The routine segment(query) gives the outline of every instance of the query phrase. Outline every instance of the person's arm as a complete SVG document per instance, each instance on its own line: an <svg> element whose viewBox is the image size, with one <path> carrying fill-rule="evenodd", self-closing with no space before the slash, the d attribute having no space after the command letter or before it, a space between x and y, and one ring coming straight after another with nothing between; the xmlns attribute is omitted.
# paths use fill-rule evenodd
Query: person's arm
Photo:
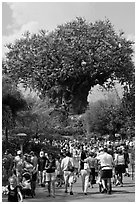
<svg viewBox="0 0 137 204"><path fill-rule="evenodd" d="M49 165L48 159L47 161L46 159L45 166L45 170L47 170Z"/></svg>
<svg viewBox="0 0 137 204"><path fill-rule="evenodd" d="M87 159L83 159L85 160L82 162L87 163L88 163L88 158L85 158Z"/></svg>
<svg viewBox="0 0 137 204"><path fill-rule="evenodd" d="M16 169L16 159L14 157L13 162L13 168Z"/></svg>
<svg viewBox="0 0 137 204"><path fill-rule="evenodd" d="M27 171L26 165L26 161L24 161L22 167L23 171Z"/></svg>
<svg viewBox="0 0 137 204"><path fill-rule="evenodd" d="M65 169L64 168L64 163L62 158L61 165L61 170Z"/></svg>
<svg viewBox="0 0 137 204"><path fill-rule="evenodd" d="M34 158L33 163L33 173L36 173L38 169L38 158Z"/></svg>
<svg viewBox="0 0 137 204"><path fill-rule="evenodd" d="M20 202L23 202L23 197L19 187L17 189L18 194L20 198Z"/></svg>
<svg viewBox="0 0 137 204"><path fill-rule="evenodd" d="M118 155L115 155L114 164L114 166L117 165L118 161Z"/></svg>
<svg viewBox="0 0 137 204"><path fill-rule="evenodd" d="M111 159L112 167L114 167L114 163L113 156Z"/></svg>

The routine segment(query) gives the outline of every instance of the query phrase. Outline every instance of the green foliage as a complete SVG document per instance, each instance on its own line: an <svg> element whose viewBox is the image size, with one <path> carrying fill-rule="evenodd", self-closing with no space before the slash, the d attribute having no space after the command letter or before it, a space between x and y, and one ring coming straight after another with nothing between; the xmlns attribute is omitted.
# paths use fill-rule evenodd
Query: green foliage
<svg viewBox="0 0 137 204"><path fill-rule="evenodd" d="M129 85L125 85L125 89L124 94L122 101L121 107L124 111L123 110L124 114L123 114L124 116L124 122L125 120L124 126L121 132L121 134L127 134L129 138L130 137L134 137L135 135L135 78L133 74L132 80Z"/></svg>
<svg viewBox="0 0 137 204"><path fill-rule="evenodd" d="M28 86L39 91L42 97L49 96L51 100L50 102L56 104L62 104L63 100L67 103L70 109L75 113L80 113L84 111L87 105L87 98L90 88L97 84L103 85L108 78L112 79L111 84L114 79L118 79L122 84L125 82L130 83L134 69L132 60L133 50L132 48L133 42L125 39L122 34L116 34L109 20L102 21L98 21L94 23L89 23L81 18L77 18L77 19L59 26L52 32L48 33L42 30L40 33L31 35L28 31L21 39L16 40L16 42L7 46L9 50L6 56L6 66L4 66L4 72L10 74L11 78L15 80L18 83L23 82L24 86Z"/></svg>
<svg viewBox="0 0 137 204"><path fill-rule="evenodd" d="M14 82L10 78L5 75L3 75L2 80L2 121L3 127L9 128L13 127L18 110L19 111L26 108L26 102L22 95L16 86Z"/></svg>
<svg viewBox="0 0 137 204"><path fill-rule="evenodd" d="M90 105L89 110L87 110L85 117L86 122L87 120L87 124L88 132L91 133L97 133L102 136L108 134L113 137L115 136L115 133L120 133L121 130L124 125L125 120L124 115L124 109L121 109L121 103L117 104L113 99L108 99L110 100L99 101L94 103Z"/></svg>

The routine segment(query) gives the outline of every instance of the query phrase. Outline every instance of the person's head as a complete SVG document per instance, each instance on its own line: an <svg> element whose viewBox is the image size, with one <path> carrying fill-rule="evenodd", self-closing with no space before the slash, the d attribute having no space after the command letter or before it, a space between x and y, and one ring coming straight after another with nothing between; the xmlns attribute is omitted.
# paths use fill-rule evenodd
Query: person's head
<svg viewBox="0 0 137 204"><path fill-rule="evenodd" d="M89 156L94 157L94 154L91 150L89 153Z"/></svg>
<svg viewBox="0 0 137 204"><path fill-rule="evenodd" d="M69 151L66 151L65 155L69 157L71 156Z"/></svg>
<svg viewBox="0 0 137 204"><path fill-rule="evenodd" d="M107 147L104 147L103 151L106 152L107 152Z"/></svg>
<svg viewBox="0 0 137 204"><path fill-rule="evenodd" d="M30 162L31 162L31 155L29 153L26 158L27 161Z"/></svg>
<svg viewBox="0 0 137 204"><path fill-rule="evenodd" d="M59 160L60 160L61 157L60 154L57 154L56 159Z"/></svg>
<svg viewBox="0 0 137 204"><path fill-rule="evenodd" d="M103 147L100 147L99 150L99 152L102 152L103 151Z"/></svg>
<svg viewBox="0 0 137 204"><path fill-rule="evenodd" d="M112 154L113 150L112 152L112 148L108 148L107 150L108 154Z"/></svg>
<svg viewBox="0 0 137 204"><path fill-rule="evenodd" d="M25 153L23 157L24 157L25 160L27 160L27 155L29 154Z"/></svg>
<svg viewBox="0 0 137 204"><path fill-rule="evenodd" d="M17 181L15 177L10 177L9 180L9 184L13 186L14 187L16 187L17 183Z"/></svg>
<svg viewBox="0 0 137 204"><path fill-rule="evenodd" d="M83 150L83 144L80 145L80 150Z"/></svg>
<svg viewBox="0 0 137 204"><path fill-rule="evenodd" d="M49 153L48 155L48 159L51 159L51 161L54 157L52 153Z"/></svg>
<svg viewBox="0 0 137 204"><path fill-rule="evenodd" d="M30 154L32 156L34 156L35 155L33 151L31 151Z"/></svg>
<svg viewBox="0 0 137 204"><path fill-rule="evenodd" d="M121 148L118 149L118 154L122 154L123 153Z"/></svg>

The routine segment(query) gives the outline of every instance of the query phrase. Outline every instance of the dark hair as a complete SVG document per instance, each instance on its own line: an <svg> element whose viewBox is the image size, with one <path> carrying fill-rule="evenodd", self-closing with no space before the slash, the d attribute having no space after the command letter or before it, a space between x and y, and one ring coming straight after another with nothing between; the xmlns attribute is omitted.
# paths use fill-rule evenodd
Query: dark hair
<svg viewBox="0 0 137 204"><path fill-rule="evenodd" d="M122 149L119 149L118 152L120 154L122 154Z"/></svg>
<svg viewBox="0 0 137 204"><path fill-rule="evenodd" d="M107 148L105 146L104 148L104 152L107 152Z"/></svg>
<svg viewBox="0 0 137 204"><path fill-rule="evenodd" d="M30 155L34 156L34 152L32 151L31 150Z"/></svg>
<svg viewBox="0 0 137 204"><path fill-rule="evenodd" d="M69 151L68 151L64 154L69 157L71 156L71 155Z"/></svg>
<svg viewBox="0 0 137 204"><path fill-rule="evenodd" d="M48 156L51 156L53 158L54 157L53 153L48 153Z"/></svg>

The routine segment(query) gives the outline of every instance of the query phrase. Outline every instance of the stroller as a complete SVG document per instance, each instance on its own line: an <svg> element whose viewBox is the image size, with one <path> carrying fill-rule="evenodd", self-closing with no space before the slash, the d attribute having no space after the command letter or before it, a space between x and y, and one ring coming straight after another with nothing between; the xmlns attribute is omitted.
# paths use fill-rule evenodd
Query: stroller
<svg viewBox="0 0 137 204"><path fill-rule="evenodd" d="M21 190L24 200L25 198L25 196L31 196L33 199L32 185L32 175L28 172L26 172L22 174L22 181L20 185L21 186Z"/></svg>

